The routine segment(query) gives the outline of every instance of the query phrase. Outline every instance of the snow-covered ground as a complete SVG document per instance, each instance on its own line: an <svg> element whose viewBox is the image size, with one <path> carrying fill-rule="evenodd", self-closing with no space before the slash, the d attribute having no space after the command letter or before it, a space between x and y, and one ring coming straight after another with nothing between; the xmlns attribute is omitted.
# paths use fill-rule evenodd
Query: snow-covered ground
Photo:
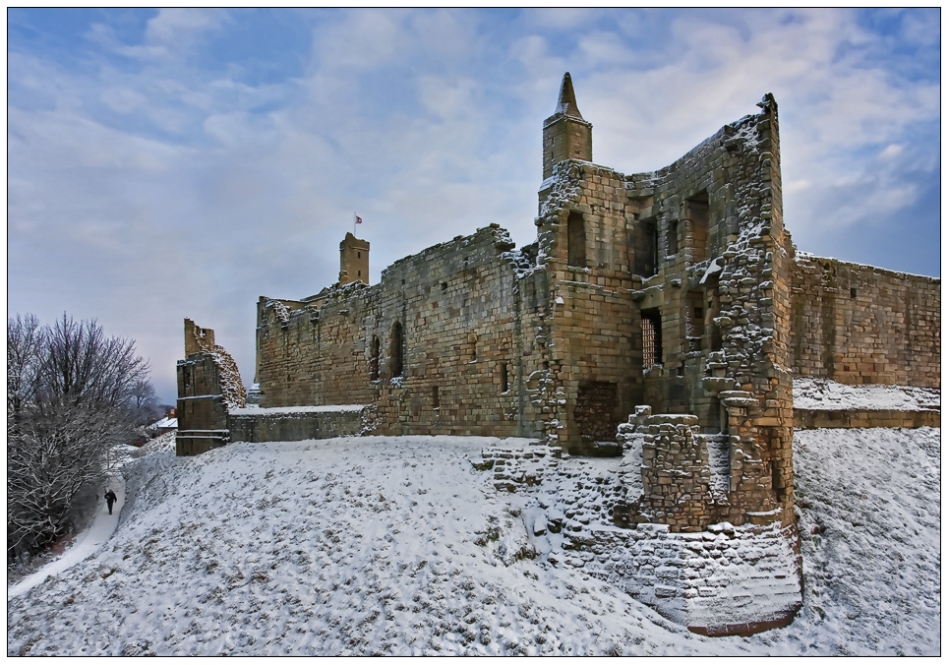
<svg viewBox="0 0 949 665"><path fill-rule="evenodd" d="M914 410L924 408L940 408L940 389L887 385L872 385L850 386L825 379L803 378L794 378L793 393L794 407L800 409L859 409L882 410Z"/></svg>
<svg viewBox="0 0 949 665"><path fill-rule="evenodd" d="M475 470L482 448L498 445L497 439L434 437L371 437L270 444L235 444L192 458L177 458L169 447L135 460L120 525L109 543L86 560L8 601L8 654L42 655L391 654L512 654L735 655L939 653L939 429L912 430L817 430L795 433L795 455L805 571L805 606L791 626L746 638L705 638L667 621L617 588L565 562L553 564L544 552L532 560L523 517L537 494L497 492L492 472ZM593 473L607 473L617 461L570 459L549 468L545 499L582 503ZM574 487L574 497L550 496Z"/></svg>

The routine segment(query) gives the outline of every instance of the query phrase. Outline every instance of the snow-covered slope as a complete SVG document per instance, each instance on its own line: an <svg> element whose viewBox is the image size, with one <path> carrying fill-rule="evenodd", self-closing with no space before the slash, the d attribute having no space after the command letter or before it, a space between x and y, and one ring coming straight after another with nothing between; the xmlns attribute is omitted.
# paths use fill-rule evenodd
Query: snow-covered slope
<svg viewBox="0 0 949 665"><path fill-rule="evenodd" d="M813 431L796 434L796 459L806 575L805 606L791 627L746 638L704 638L670 623L617 588L565 564L552 565L544 555L531 560L523 519L524 497L495 491L490 472L476 471L469 462L498 440L438 437L360 438L273 444L236 444L193 458L177 458L167 449L138 459L118 529L109 544L91 558L8 602L8 653L76 655L191 654L732 654L935 653L939 652L938 430Z"/></svg>
<svg viewBox="0 0 949 665"><path fill-rule="evenodd" d="M941 400L940 389L907 386L885 385L866 385L852 386L825 379L795 377L793 391L794 408L799 409L845 409L914 410L924 408L932 408L939 409Z"/></svg>

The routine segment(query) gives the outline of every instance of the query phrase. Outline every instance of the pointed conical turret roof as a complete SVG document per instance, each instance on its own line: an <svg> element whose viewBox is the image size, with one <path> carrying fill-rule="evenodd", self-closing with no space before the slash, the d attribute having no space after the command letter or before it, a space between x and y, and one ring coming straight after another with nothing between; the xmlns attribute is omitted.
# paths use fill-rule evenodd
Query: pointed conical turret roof
<svg viewBox="0 0 949 665"><path fill-rule="evenodd" d="M569 116L582 119L582 116L578 108L570 74L566 72L563 78L559 98L557 112Z"/></svg>

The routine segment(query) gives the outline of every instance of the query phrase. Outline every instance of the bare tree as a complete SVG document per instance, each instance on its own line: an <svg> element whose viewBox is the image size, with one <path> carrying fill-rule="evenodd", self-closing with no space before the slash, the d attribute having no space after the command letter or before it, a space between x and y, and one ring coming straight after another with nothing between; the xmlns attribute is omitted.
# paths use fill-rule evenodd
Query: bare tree
<svg viewBox="0 0 949 665"><path fill-rule="evenodd" d="M76 499L82 491L99 484L113 464L111 449L131 435L140 415L139 406L155 393L147 380L148 364L136 355L133 341L107 337L95 321L77 322L65 315L50 328L40 328L34 315L8 320L8 398L15 398L14 407L8 407L8 417L14 412L16 425L8 425L8 556L45 547L70 529Z"/></svg>
<svg viewBox="0 0 949 665"><path fill-rule="evenodd" d="M151 423L154 419L163 415L164 411L158 400L153 387L149 381L145 380L140 380L135 382L130 393L130 401L129 408L133 414L137 425L146 425Z"/></svg>
<svg viewBox="0 0 949 665"><path fill-rule="evenodd" d="M32 402L36 392L41 362L41 350L45 343L45 329L41 328L36 315L28 314L22 318L18 315L15 319L8 319L8 432L14 430L20 419L23 406Z"/></svg>

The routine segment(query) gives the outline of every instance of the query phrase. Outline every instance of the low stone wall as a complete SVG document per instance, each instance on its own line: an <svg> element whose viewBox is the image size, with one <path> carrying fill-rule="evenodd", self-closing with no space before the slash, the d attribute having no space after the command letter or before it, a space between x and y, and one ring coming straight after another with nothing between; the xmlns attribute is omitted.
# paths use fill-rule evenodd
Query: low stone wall
<svg viewBox="0 0 949 665"><path fill-rule="evenodd" d="M595 543L590 547L578 542L575 549L590 549L598 557L598 565L588 568L591 575L622 586L631 595L673 621L686 625L693 632L706 635L746 635L789 624L802 604L800 557L795 551L793 529L774 524L762 528L748 524L738 527L723 522L699 533L671 533L668 525L641 524L634 530L593 531Z"/></svg>
<svg viewBox="0 0 949 665"><path fill-rule="evenodd" d="M885 410L853 409L849 410L815 409L794 409L794 427L805 429L830 428L875 428L879 427L898 428L940 427L941 412L933 409L909 410Z"/></svg>
<svg viewBox="0 0 949 665"><path fill-rule="evenodd" d="M227 420L231 441L269 442L274 441L298 441L310 439L323 439L341 436L355 436L364 433L367 427L368 407L361 405L341 405L334 407L283 407L268 409L255 407L234 410L229 413Z"/></svg>

